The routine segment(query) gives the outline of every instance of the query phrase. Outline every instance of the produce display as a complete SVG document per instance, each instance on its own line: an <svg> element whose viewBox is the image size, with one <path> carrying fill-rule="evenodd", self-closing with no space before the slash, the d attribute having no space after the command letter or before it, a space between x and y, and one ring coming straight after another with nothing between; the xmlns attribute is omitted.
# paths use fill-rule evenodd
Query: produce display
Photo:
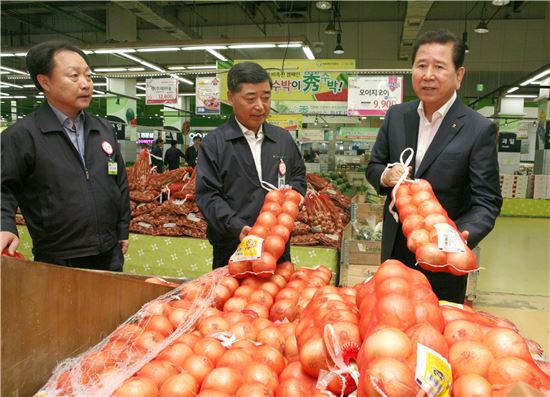
<svg viewBox="0 0 550 397"><path fill-rule="evenodd" d="M463 235L459 231L456 225L447 215L446 211L436 197L429 182L423 178L411 181L407 180L400 184L396 185L392 193L402 226L402 231L407 240L407 246L410 251L415 253L418 264L424 269L436 272L447 272L457 275L464 275L477 269L477 261L474 253L467 245Z"/></svg>
<svg viewBox="0 0 550 397"><path fill-rule="evenodd" d="M282 263L268 279L250 276L239 279L229 276L227 266L189 282L146 304L133 316L93 348L60 364L38 394L48 396L95 395L121 397L186 396L290 397L297 396L450 396L504 396L507 391L525 384L536 392L549 393L550 387L549 363L531 359L531 354L543 352L536 343L524 339L510 321L437 301L426 278L418 271L408 268L398 261L390 260L383 263L373 278L352 288L340 288L328 285L333 274L325 267L295 269L291 262Z"/></svg>

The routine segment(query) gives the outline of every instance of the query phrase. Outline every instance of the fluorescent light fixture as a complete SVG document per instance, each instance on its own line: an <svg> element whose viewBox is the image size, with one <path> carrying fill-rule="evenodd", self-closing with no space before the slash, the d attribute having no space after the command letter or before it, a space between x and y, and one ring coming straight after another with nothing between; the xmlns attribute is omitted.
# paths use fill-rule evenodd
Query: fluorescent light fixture
<svg viewBox="0 0 550 397"><path fill-rule="evenodd" d="M485 34L489 32L488 26L486 22L482 20L481 20L477 26L474 30L476 33L481 34Z"/></svg>
<svg viewBox="0 0 550 397"><path fill-rule="evenodd" d="M165 70L158 66L148 62L140 58L121 52L119 55L135 61L145 66L150 68L161 72L165 72Z"/></svg>
<svg viewBox="0 0 550 397"><path fill-rule="evenodd" d="M549 74L550 74L550 69L548 69L544 71L531 78L520 84L522 86L528 85L533 83L537 80L542 78ZM538 84L540 84L539 82Z"/></svg>
<svg viewBox="0 0 550 397"><path fill-rule="evenodd" d="M181 49L185 51L198 50L216 50L227 49L227 46L221 45L214 45L210 46L196 46L182 47Z"/></svg>
<svg viewBox="0 0 550 397"><path fill-rule="evenodd" d="M136 52L136 50L131 48L123 48L115 49L117 48L113 49L101 49L95 50L93 51L97 54L107 54L126 53L132 53Z"/></svg>
<svg viewBox="0 0 550 397"><path fill-rule="evenodd" d="M171 70L184 70L187 68L184 66L170 66L166 69Z"/></svg>
<svg viewBox="0 0 550 397"><path fill-rule="evenodd" d="M99 83L94 82L93 85L96 86L107 86L107 83L105 82L102 83L98 82Z"/></svg>
<svg viewBox="0 0 550 397"><path fill-rule="evenodd" d="M222 61L227 61L228 59L220 53L217 51L213 49L207 49L208 52L215 57Z"/></svg>
<svg viewBox="0 0 550 397"><path fill-rule="evenodd" d="M13 53L0 53L0 57L13 57L16 55Z"/></svg>
<svg viewBox="0 0 550 397"><path fill-rule="evenodd" d="M510 0L492 0L492 4L495 6L504 6L510 3Z"/></svg>
<svg viewBox="0 0 550 397"><path fill-rule="evenodd" d="M23 86L15 84L4 82L0 82L0 86L9 87L19 88L23 88Z"/></svg>
<svg viewBox="0 0 550 397"><path fill-rule="evenodd" d="M99 90L95 90L95 89L92 91L98 94L105 95L105 92Z"/></svg>
<svg viewBox="0 0 550 397"><path fill-rule="evenodd" d="M330 10L332 7L331 1L317 1L316 4L316 8L323 11Z"/></svg>
<svg viewBox="0 0 550 397"><path fill-rule="evenodd" d="M11 72L4 71L0 71L0 75L4 74L8 74Z"/></svg>
<svg viewBox="0 0 550 397"><path fill-rule="evenodd" d="M27 96L17 95L15 96L8 96L1 98L4 99L22 99L27 98Z"/></svg>
<svg viewBox="0 0 550 397"><path fill-rule="evenodd" d="M511 93L518 90L519 88L520 87L516 86L511 88L507 91L507 93Z"/></svg>
<svg viewBox="0 0 550 397"><path fill-rule="evenodd" d="M89 55L94 53L94 51L90 50L83 50L84 54Z"/></svg>
<svg viewBox="0 0 550 397"><path fill-rule="evenodd" d="M179 94L179 96L194 96L197 94L193 93L183 93Z"/></svg>
<svg viewBox="0 0 550 397"><path fill-rule="evenodd" d="M1 92L0 91L0 95L5 96L9 96L9 94Z"/></svg>
<svg viewBox="0 0 550 397"><path fill-rule="evenodd" d="M505 96L509 98L537 98L537 95L529 94L523 94L511 95L509 94Z"/></svg>
<svg viewBox="0 0 550 397"><path fill-rule="evenodd" d="M27 52L18 52L20 53L16 53L13 55L23 57L27 55Z"/></svg>
<svg viewBox="0 0 550 397"><path fill-rule="evenodd" d="M24 84L23 87L26 88L35 88L35 85L33 84Z"/></svg>
<svg viewBox="0 0 550 397"><path fill-rule="evenodd" d="M311 60L315 60L315 57L309 46L303 46L302 48L305 55L306 55L307 59Z"/></svg>
<svg viewBox="0 0 550 397"><path fill-rule="evenodd" d="M282 48L297 48L302 47L302 44L300 43L287 43L289 44L283 43L285 44L277 44L277 47Z"/></svg>
<svg viewBox="0 0 550 397"><path fill-rule="evenodd" d="M141 86L146 86L146 83L144 82L139 82L135 84Z"/></svg>
<svg viewBox="0 0 550 397"><path fill-rule="evenodd" d="M145 97L146 95L147 94L143 94L139 93L135 95L138 97Z"/></svg>
<svg viewBox="0 0 550 397"><path fill-rule="evenodd" d="M215 69L218 67L215 65L191 65L193 66L188 66L187 69Z"/></svg>
<svg viewBox="0 0 550 397"><path fill-rule="evenodd" d="M190 80L174 74L170 74L170 77L174 78L178 80L188 84L190 85L194 85L193 81Z"/></svg>
<svg viewBox="0 0 550 397"><path fill-rule="evenodd" d="M123 67L108 67L104 68L97 68L93 70L96 72L120 72L127 71L127 68Z"/></svg>
<svg viewBox="0 0 550 397"><path fill-rule="evenodd" d="M178 47L156 47L151 48L145 48L137 49L137 52L169 52L178 51L181 49Z"/></svg>
<svg viewBox="0 0 550 397"><path fill-rule="evenodd" d="M143 71L146 69L142 67L130 67L126 69L129 71Z"/></svg>
<svg viewBox="0 0 550 397"><path fill-rule="evenodd" d="M140 85L136 85L136 88L141 90L146 91L146 87Z"/></svg>
<svg viewBox="0 0 550 397"><path fill-rule="evenodd" d="M29 73L16 69L11 68L3 66L0 66L0 70L5 70L11 72L20 74L29 76Z"/></svg>
<svg viewBox="0 0 550 397"><path fill-rule="evenodd" d="M259 43L257 44L245 44L229 45L228 48L231 49L252 49L271 48L275 48L276 46L277 45L271 43L267 43L263 44Z"/></svg>
<svg viewBox="0 0 550 397"><path fill-rule="evenodd" d="M36 95L35 98L42 99L45 97L42 95Z"/></svg>

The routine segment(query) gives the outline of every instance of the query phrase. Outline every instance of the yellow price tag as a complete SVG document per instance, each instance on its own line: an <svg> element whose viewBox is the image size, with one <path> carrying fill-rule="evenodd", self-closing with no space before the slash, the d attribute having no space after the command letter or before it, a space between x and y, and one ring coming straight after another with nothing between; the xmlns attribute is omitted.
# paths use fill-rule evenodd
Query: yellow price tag
<svg viewBox="0 0 550 397"><path fill-rule="evenodd" d="M445 358L435 351L419 343L417 345L417 361L415 377L416 382L426 393L429 397L450 397L452 381L452 373L451 366Z"/></svg>
<svg viewBox="0 0 550 397"><path fill-rule="evenodd" d="M459 303L451 302L444 300L440 300L439 303L440 306L448 306L458 308L462 310L464 310L464 305Z"/></svg>
<svg viewBox="0 0 550 397"><path fill-rule="evenodd" d="M235 262L249 260L255 260L260 259L262 251L263 239L257 236L246 236L241 242L237 248L237 249L230 259Z"/></svg>

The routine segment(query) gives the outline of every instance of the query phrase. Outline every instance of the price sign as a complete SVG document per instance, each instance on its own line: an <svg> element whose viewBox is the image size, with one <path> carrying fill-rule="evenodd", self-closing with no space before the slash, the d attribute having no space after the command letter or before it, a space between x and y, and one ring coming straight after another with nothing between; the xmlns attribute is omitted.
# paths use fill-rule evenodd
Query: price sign
<svg viewBox="0 0 550 397"><path fill-rule="evenodd" d="M178 87L178 80L171 78L158 78L154 79L146 79L146 104L173 104L177 103Z"/></svg>
<svg viewBox="0 0 550 397"><path fill-rule="evenodd" d="M403 102L403 76L350 76L348 80L348 116L384 116L389 107Z"/></svg>

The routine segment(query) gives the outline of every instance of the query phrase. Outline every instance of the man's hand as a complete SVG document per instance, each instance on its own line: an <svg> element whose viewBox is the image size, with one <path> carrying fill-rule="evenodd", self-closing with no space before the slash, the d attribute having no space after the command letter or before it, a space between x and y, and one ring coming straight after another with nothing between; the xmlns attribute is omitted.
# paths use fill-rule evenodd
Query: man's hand
<svg viewBox="0 0 550 397"><path fill-rule="evenodd" d="M240 234L239 238L241 242L245 237L246 237L251 229L251 227L249 226L244 226L241 231Z"/></svg>
<svg viewBox="0 0 550 397"><path fill-rule="evenodd" d="M394 187L405 172L405 168L400 164L398 164L390 168L385 171L382 177L381 184L385 187ZM407 175L410 176L412 173L412 168L413 167L409 166L407 171Z"/></svg>
<svg viewBox="0 0 550 397"><path fill-rule="evenodd" d="M18 236L13 233L6 231L2 231L0 234L0 248L1 246L0 252L3 252L6 248L9 255L14 256L19 244L19 240Z"/></svg>
<svg viewBox="0 0 550 397"><path fill-rule="evenodd" d="M129 241L127 240L119 240L119 245L123 254L123 255L127 253L129 245Z"/></svg>
<svg viewBox="0 0 550 397"><path fill-rule="evenodd" d="M464 240L467 242L467 240L469 236L469 231L465 230L461 232L461 234Z"/></svg>

